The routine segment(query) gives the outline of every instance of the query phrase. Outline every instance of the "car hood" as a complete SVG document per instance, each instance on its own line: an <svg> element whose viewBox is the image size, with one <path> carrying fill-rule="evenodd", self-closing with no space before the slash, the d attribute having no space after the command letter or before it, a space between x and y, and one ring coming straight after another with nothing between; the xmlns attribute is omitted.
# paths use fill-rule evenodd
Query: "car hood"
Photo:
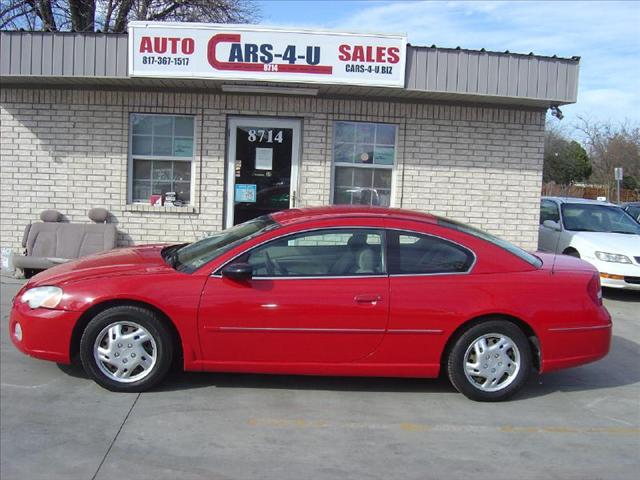
<svg viewBox="0 0 640 480"><path fill-rule="evenodd" d="M165 263L161 255L161 250L167 245L149 245L147 246L115 249L89 256L53 267L34 276L29 282L28 286L49 285L60 284L89 278L147 274L170 273L176 271Z"/></svg>
<svg viewBox="0 0 640 480"><path fill-rule="evenodd" d="M595 250L611 253L623 254L631 257L640 255L640 235L634 234L623 234L607 232L577 232L573 235L573 239L589 245Z"/></svg>

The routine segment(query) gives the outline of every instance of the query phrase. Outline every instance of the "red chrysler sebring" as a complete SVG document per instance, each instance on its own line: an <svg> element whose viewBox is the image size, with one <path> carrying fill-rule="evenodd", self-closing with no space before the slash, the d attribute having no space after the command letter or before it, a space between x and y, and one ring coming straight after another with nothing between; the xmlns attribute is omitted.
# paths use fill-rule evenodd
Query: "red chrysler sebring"
<svg viewBox="0 0 640 480"><path fill-rule="evenodd" d="M610 316L603 306L598 273L590 264L572 257L529 253L479 230L447 219L408 211L378 208L331 207L315 209L289 210L258 218L191 244L122 248L57 266L32 278L16 295L10 318L10 335L18 349L35 357L67 364L78 355L88 375L105 388L116 391L143 391L160 383L174 361L181 361L185 370L202 371L361 376L435 377L444 370L455 388L473 400L501 400L518 391L534 368L543 373L601 359L609 351L612 325Z"/></svg>

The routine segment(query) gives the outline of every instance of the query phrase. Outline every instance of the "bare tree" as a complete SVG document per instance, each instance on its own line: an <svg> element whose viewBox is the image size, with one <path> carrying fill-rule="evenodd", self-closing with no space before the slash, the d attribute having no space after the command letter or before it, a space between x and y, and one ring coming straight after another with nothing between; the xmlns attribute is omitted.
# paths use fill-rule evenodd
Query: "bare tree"
<svg viewBox="0 0 640 480"><path fill-rule="evenodd" d="M640 128L624 124L616 125L609 122L600 122L583 117L579 117L578 130L584 137L587 150L593 166L593 173L592 178L600 183L609 187L612 191L615 187L614 168L623 167L625 178L629 177L629 183L640 183Z"/></svg>
<svg viewBox="0 0 640 480"><path fill-rule="evenodd" d="M254 23L260 19L260 12L253 0L3 0L0 10L0 28L51 31L61 31L68 30L82 32L98 30L117 33L126 32L129 21L134 20L230 23Z"/></svg>
<svg viewBox="0 0 640 480"><path fill-rule="evenodd" d="M19 29L32 30L57 31L59 27L60 22L64 23L66 16L64 11L58 6L58 0L5 0L0 8L0 29Z"/></svg>
<svg viewBox="0 0 640 480"><path fill-rule="evenodd" d="M74 31L82 32L93 31L95 27L95 22L96 4L95 0L68 0L69 6L69 10Z"/></svg>

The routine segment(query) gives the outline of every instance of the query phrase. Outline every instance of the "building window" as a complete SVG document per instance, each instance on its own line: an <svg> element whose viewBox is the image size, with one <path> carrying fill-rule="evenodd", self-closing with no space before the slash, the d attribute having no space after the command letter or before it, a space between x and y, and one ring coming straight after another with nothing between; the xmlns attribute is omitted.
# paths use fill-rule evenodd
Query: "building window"
<svg viewBox="0 0 640 480"><path fill-rule="evenodd" d="M151 195L175 192L177 200L187 203L191 201L193 159L194 155L194 116L132 114L130 129L130 201L148 203Z"/></svg>
<svg viewBox="0 0 640 480"><path fill-rule="evenodd" d="M396 139L397 129L396 125L356 122L335 122L334 127L334 140L333 149L334 167L333 180L333 204L359 204L389 206L391 199L392 174L396 153Z"/></svg>

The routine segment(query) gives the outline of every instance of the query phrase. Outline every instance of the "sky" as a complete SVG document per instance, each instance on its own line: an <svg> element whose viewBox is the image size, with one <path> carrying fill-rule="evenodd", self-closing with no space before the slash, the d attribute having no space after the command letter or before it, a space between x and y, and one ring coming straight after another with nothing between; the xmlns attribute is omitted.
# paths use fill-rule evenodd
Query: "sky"
<svg viewBox="0 0 640 480"><path fill-rule="evenodd" d="M640 127L640 1L532 1L411 1L259 0L262 16L261 24L273 26L325 29L350 32L406 34L410 44L493 50L566 57L581 56L578 98L577 104L561 107L565 117L558 126L569 135L578 134L574 130L580 116L599 121Z"/></svg>

